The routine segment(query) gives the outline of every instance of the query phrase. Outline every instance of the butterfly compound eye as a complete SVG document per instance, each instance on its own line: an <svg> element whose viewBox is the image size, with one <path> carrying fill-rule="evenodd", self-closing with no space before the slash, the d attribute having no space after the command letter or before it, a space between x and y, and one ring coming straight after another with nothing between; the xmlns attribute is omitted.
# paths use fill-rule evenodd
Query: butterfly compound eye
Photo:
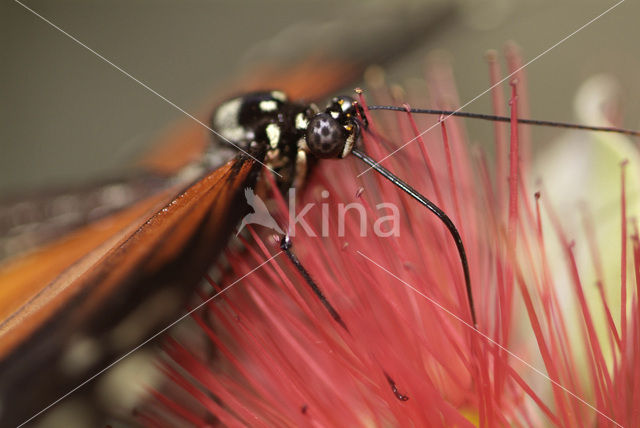
<svg viewBox="0 0 640 428"><path fill-rule="evenodd" d="M311 154L318 158L342 158L350 153L356 138L359 134L357 124L342 125L328 113L320 113L313 117L308 124L306 134L306 142Z"/></svg>

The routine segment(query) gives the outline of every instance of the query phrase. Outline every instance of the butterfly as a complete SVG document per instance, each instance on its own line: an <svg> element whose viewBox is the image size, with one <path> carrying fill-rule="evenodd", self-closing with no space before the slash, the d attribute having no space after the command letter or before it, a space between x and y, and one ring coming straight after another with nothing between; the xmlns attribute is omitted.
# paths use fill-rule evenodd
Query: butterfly
<svg viewBox="0 0 640 428"><path fill-rule="evenodd" d="M211 164L204 167L198 161L211 137L196 124L188 124L172 135L143 161L145 172L131 201L96 203L103 211L98 220L88 217L76 221L47 223L48 215L42 211L56 212L51 206L69 201L69 194L55 195L24 212L17 203L4 206L4 231L21 228L20 221L33 215L38 233L14 237L5 247L17 246L30 251L4 262L0 271L0 281L3 285L0 307L0 390L3 406L2 419L8 423L19 423L77 384L98 367L102 367L145 338L147 334L172 321L208 267L225 246L236 225L247 211L243 193L246 188L254 188L265 162L267 134L260 136L258 147L245 147L242 154L222 166ZM242 92L273 87L285 91L293 98L317 99L344 86L362 72L365 63L359 59L341 59L316 56L286 70L268 65L239 81ZM295 176L290 152L283 169L274 168L287 184ZM98 192L135 189L117 181L101 187ZM283 102L280 95L262 92L263 101ZM30 395L12 394L24 384L29 385ZM223 133L231 127L222 123ZM75 354L84 354L85 358L77 359ZM86 193L96 196L90 188Z"/></svg>
<svg viewBox="0 0 640 428"><path fill-rule="evenodd" d="M263 147L252 147L248 140L243 154L217 169L210 168L192 184L188 177L193 171L183 172L187 179L163 183L155 193L127 208L78 230L6 266L2 272L2 283L10 285L3 290L0 356L4 391L12 391L27 378L37 378L49 370L47 363L55 355L59 358L64 353L73 354L73 348L79 348L118 329L129 332L139 323L135 307L153 302L164 307L182 307L190 287L198 281L206 268L223 248L235 225L247 212L242 195L243 189L255 187L269 151ZM280 71L269 77L266 72L261 78L274 88L283 89L294 98L317 99L320 92L330 92L353 78L361 68L358 64L340 65L323 60L306 63L297 70ZM197 153L201 153L204 139L198 137L192 128L149 158L146 163L151 171L166 174L180 170ZM297 171L293 162L293 148L278 147L278 140L265 129L259 140L285 153L284 168L273 167L287 185L295 179ZM111 343L112 348L98 350L97 361L110 361L140 337L132 334L128 340L114 339L96 341ZM35 389L44 396L51 396L76 382L86 371L79 369L59 382L43 379L48 385ZM272 92L252 93L253 100L242 99L235 104L284 103L281 95ZM332 128L326 115L318 126L331 132L353 132L345 127L354 123L340 124L341 128ZM225 123L215 128L228 132L233 126ZM310 75L326 79L326 84L319 85ZM264 87L246 82L243 88L249 92L253 86ZM158 325L167 320L156 319L147 323ZM338 108L334 106L323 114L330 115ZM318 140L319 151L325 150L323 142ZM311 121L312 115L303 115L303 121ZM307 123L296 132L309 129ZM81 325L81 333L72 331ZM9 400L6 408L14 408Z"/></svg>

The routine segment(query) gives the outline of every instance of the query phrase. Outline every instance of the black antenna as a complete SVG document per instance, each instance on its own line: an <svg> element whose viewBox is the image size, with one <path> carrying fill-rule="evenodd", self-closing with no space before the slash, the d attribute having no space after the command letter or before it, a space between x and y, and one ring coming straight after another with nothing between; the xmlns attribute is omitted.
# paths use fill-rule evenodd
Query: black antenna
<svg viewBox="0 0 640 428"><path fill-rule="evenodd" d="M463 243L460 235L452 220L436 205L378 163L363 152L356 148L353 148L352 153L392 183L419 202L433 213L444 223L455 242L458 251L464 274L466 290L472 321L475 328L477 328L477 323L472 292L468 261Z"/></svg>
<svg viewBox="0 0 640 428"><path fill-rule="evenodd" d="M291 251L292 243L290 237L286 235L281 239L280 248L282 249L298 271L316 295L335 321L348 332L349 331L346 325L338 313L328 300L324 295L321 290L303 266L295 254Z"/></svg>
<svg viewBox="0 0 640 428"><path fill-rule="evenodd" d="M291 250L292 244L290 236L286 235L281 238L280 247L283 252L284 252L307 283L328 311L334 320L350 334L350 332L343 320L324 295L309 273L306 270L295 254ZM384 369L383 373L396 398L402 401L406 401L410 398L399 391L395 382ZM302 413L306 413L306 404L302 409Z"/></svg>
<svg viewBox="0 0 640 428"><path fill-rule="evenodd" d="M462 117L501 122L511 122L511 118L506 116L473 113L458 111L412 108L408 108L396 106L388 106L375 105L368 106L368 110L382 110L408 112L419 114L426 114L452 116ZM582 125L551 121L528 119L522 119L518 118L517 122L523 124L527 124L543 126L582 130L602 132L617 133L631 136L640 137L640 131L629 130L623 128Z"/></svg>

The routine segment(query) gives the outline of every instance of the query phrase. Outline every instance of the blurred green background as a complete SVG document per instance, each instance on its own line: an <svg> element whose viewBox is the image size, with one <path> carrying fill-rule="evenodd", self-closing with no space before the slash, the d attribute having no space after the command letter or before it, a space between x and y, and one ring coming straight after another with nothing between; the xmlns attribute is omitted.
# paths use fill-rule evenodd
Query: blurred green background
<svg viewBox="0 0 640 428"><path fill-rule="evenodd" d="M24 3L183 108L198 113L213 90L261 55L265 46L275 46L279 52L295 58L313 52L322 41L322 32L306 34L308 28L321 28L336 20L371 33L352 55L364 55L365 49L375 51L386 40L405 35L416 43L411 50L386 67L393 82L422 75L425 54L434 49L446 50L451 54L462 103L489 87L484 52L492 47L501 50L506 40L514 40L522 46L525 61L533 58L617 2L589 0L559 2L550 0L413 1L279 0L268 1L195 0L113 1L106 2L70 0L58 1L31 0ZM115 176L183 114L83 48L13 1L4 1L0 7L2 38L0 156L0 196L45 186L63 186L92 178ZM594 73L605 72L616 75L624 89L625 126L639 128L640 58L638 51L640 4L628 0L526 68L530 87L532 117L573 122L573 93L583 80ZM477 112L490 112L490 97L486 95L465 109ZM455 9L455 14L435 26L429 21L445 9ZM483 130L471 138L481 140ZM346 35L344 47L352 42Z"/></svg>

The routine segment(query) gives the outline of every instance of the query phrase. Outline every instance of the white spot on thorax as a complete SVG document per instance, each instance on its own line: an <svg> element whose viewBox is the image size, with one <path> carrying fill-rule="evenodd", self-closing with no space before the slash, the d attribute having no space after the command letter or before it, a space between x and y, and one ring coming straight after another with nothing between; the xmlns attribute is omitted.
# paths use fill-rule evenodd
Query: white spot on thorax
<svg viewBox="0 0 640 428"><path fill-rule="evenodd" d="M226 102L219 107L216 112L214 118L213 123L215 127L219 129L230 128L239 126L237 121L240 109L243 101L240 97Z"/></svg>
<svg viewBox="0 0 640 428"><path fill-rule="evenodd" d="M295 124L296 128L302 130L307 129L309 121L308 120L303 113L300 113L296 115L295 120Z"/></svg>
<svg viewBox="0 0 640 428"><path fill-rule="evenodd" d="M244 128L238 124L238 119L239 113L242 106L243 100L242 98L237 98L226 102L219 107L216 112L213 121L213 126L224 138L234 142L242 141L246 132Z"/></svg>
<svg viewBox="0 0 640 428"><path fill-rule="evenodd" d="M271 94L272 97L282 102L286 102L287 101L287 97L283 92L279 91L272 91Z"/></svg>
<svg viewBox="0 0 640 428"><path fill-rule="evenodd" d="M239 127L221 129L220 134L226 140L234 143L238 143L244 140L246 136L246 132L245 128L238 126Z"/></svg>
<svg viewBox="0 0 640 428"><path fill-rule="evenodd" d="M278 107L278 105L276 101L270 100L260 101L259 106L260 110L264 112L269 112L276 111Z"/></svg>
<svg viewBox="0 0 640 428"><path fill-rule="evenodd" d="M272 123L266 126L266 133L269 140L270 147L274 149L277 148L280 138L281 132L280 127L276 124Z"/></svg>

